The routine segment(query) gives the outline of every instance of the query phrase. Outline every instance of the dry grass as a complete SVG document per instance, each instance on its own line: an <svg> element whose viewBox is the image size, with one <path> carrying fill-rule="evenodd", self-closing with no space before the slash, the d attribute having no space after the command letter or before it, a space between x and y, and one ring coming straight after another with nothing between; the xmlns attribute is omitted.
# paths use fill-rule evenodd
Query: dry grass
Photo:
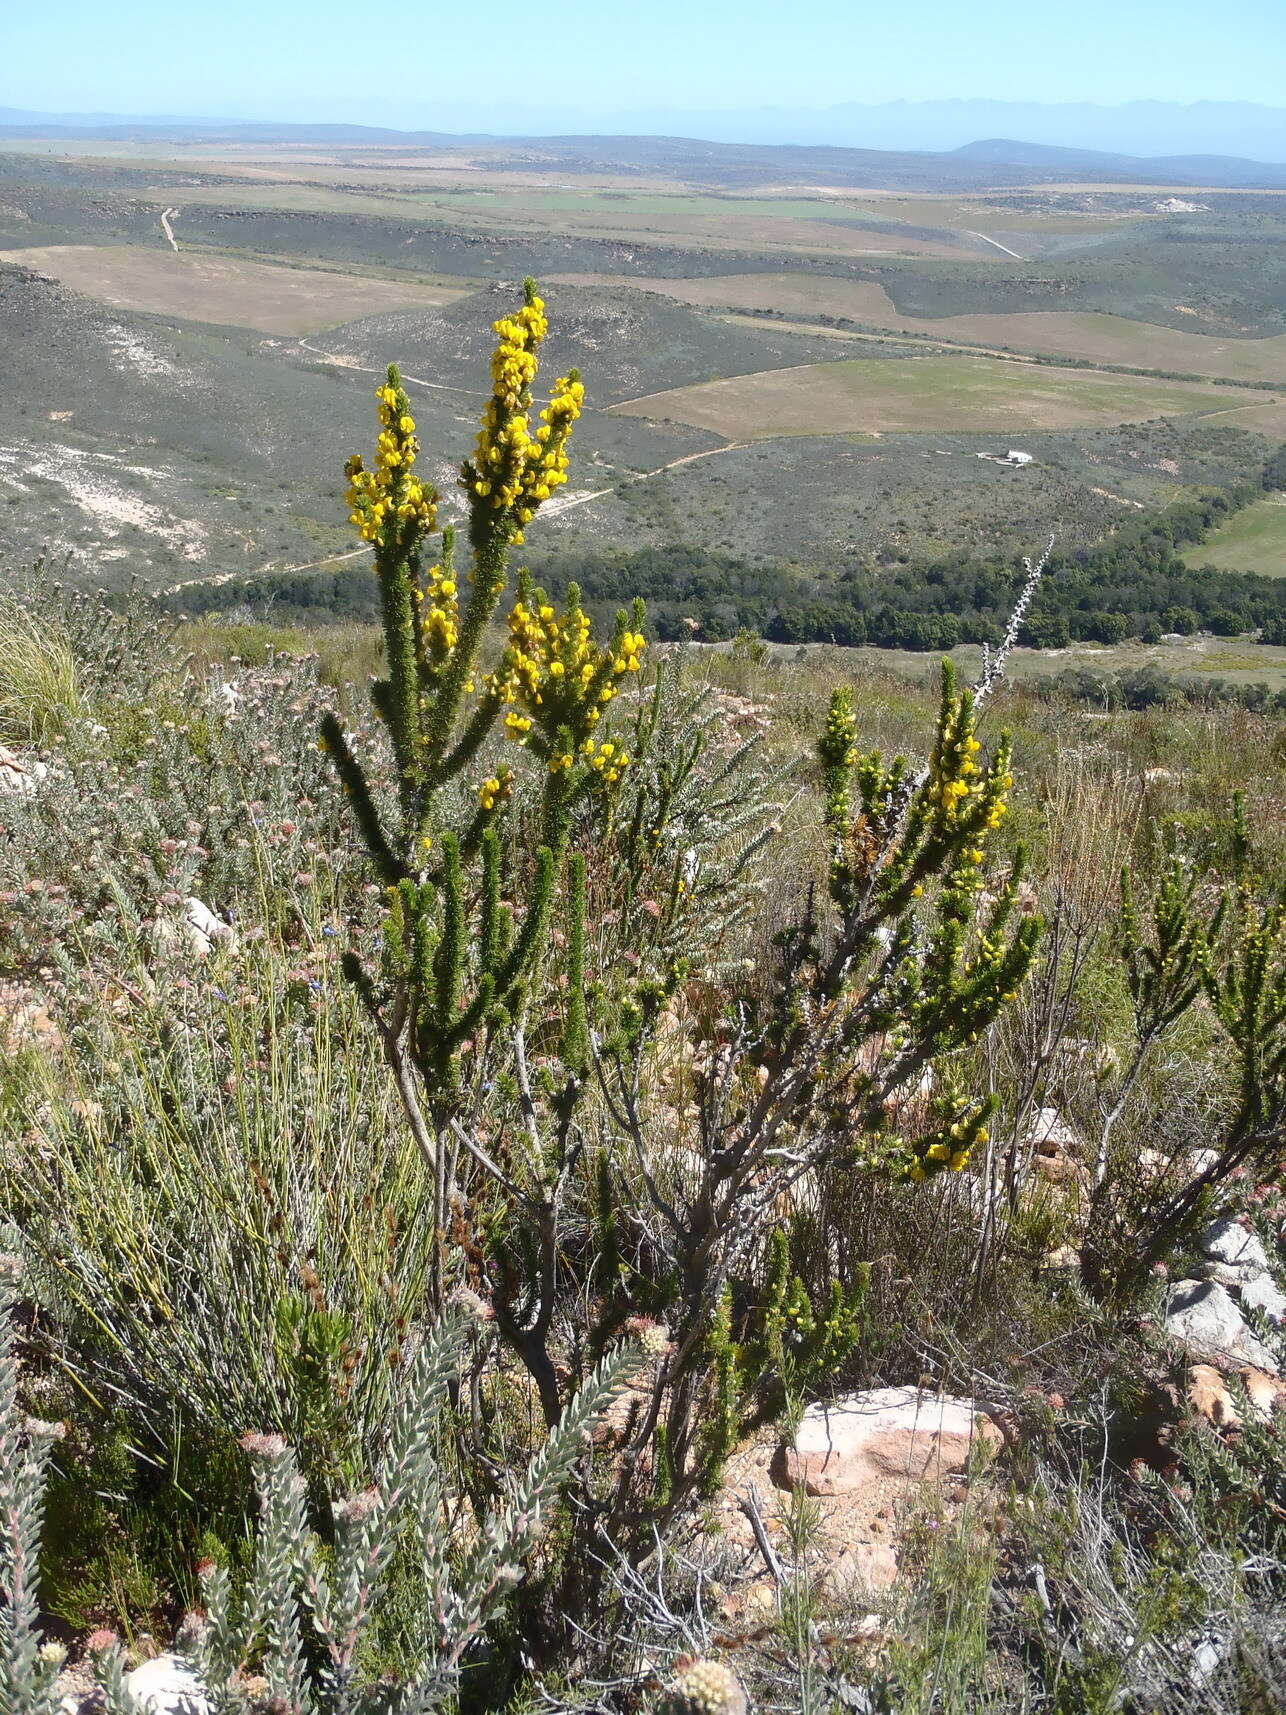
<svg viewBox="0 0 1286 1715"><path fill-rule="evenodd" d="M615 412L683 422L742 441L784 435L903 432L930 430L991 431L1010 438L1024 431L1112 425L1170 415L1222 412L1252 403L1250 396L1202 384L1046 368L986 357L926 356L871 363L853 359L757 373L672 390L615 406Z"/></svg>
<svg viewBox="0 0 1286 1715"><path fill-rule="evenodd" d="M1118 316L1094 312L1043 311L920 317L900 312L882 285L827 276L809 278L762 272L686 280L597 276L593 279L661 293L692 305L781 311L790 314L841 316L876 327L924 334L950 341L1082 359L1091 362L1233 378L1286 382L1286 335L1242 340L1174 329Z"/></svg>
<svg viewBox="0 0 1286 1715"><path fill-rule="evenodd" d="M282 335L306 334L362 317L409 306L439 307L472 290L472 282L392 281L362 274L248 261L233 257L156 248L66 245L1 252L0 261L32 267L93 298L119 309L151 312Z"/></svg>

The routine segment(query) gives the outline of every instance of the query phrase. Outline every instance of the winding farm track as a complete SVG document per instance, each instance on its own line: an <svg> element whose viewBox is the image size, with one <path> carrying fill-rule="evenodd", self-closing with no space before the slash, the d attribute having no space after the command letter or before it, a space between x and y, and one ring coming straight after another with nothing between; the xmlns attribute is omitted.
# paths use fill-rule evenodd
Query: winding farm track
<svg viewBox="0 0 1286 1715"><path fill-rule="evenodd" d="M541 511L540 518L550 520L578 507L609 495L621 487L647 481L690 463L737 450L750 443L729 442L724 445L684 455L653 470L624 476L607 488L582 494L572 494L563 499L549 502ZM331 566L367 553L369 549L364 547L308 562L281 567L268 565L249 575L288 574ZM243 579L248 575L241 570L188 579L167 587L160 593L169 597L194 586L213 588Z"/></svg>
<svg viewBox="0 0 1286 1715"><path fill-rule="evenodd" d="M295 342L300 348L340 368L354 372L382 375L386 372L384 367L362 365L342 354L328 353L313 345L300 335ZM402 382L429 389L457 393L475 399L482 397L475 390L450 384L434 383L402 371L401 376ZM548 399L540 399L538 403L548 403Z"/></svg>
<svg viewBox="0 0 1286 1715"><path fill-rule="evenodd" d="M160 221L164 234L174 252L179 254L179 247L171 225L171 217L177 217L181 211L176 207L167 207L161 212Z"/></svg>

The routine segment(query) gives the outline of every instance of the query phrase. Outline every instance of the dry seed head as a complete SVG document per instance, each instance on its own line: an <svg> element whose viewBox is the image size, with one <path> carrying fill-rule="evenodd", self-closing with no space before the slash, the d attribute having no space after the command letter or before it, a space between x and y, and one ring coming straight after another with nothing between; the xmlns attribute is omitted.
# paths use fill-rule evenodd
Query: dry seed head
<svg viewBox="0 0 1286 1715"><path fill-rule="evenodd" d="M748 1715L749 1706L744 1689L731 1669L721 1662L700 1658L680 1666L658 1705L658 1715Z"/></svg>

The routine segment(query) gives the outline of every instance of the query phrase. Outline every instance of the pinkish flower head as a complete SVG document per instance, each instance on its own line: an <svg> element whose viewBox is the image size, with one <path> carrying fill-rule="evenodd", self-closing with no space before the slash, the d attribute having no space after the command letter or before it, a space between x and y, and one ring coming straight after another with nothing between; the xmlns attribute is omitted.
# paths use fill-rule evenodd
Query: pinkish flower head
<svg viewBox="0 0 1286 1715"><path fill-rule="evenodd" d="M238 1443L243 1450L252 1456L273 1459L281 1458L287 1452L287 1442L279 1433L247 1432L240 1437Z"/></svg>
<svg viewBox="0 0 1286 1715"><path fill-rule="evenodd" d="M465 1285L459 1285L449 1294L448 1303L454 1308L463 1312L472 1319L480 1323L490 1322L494 1315L493 1307L478 1293Z"/></svg>
<svg viewBox="0 0 1286 1715"><path fill-rule="evenodd" d="M335 1503L332 1509L337 1522L356 1524L360 1523L371 1517L378 1507L380 1500L380 1491L374 1487L369 1488Z"/></svg>

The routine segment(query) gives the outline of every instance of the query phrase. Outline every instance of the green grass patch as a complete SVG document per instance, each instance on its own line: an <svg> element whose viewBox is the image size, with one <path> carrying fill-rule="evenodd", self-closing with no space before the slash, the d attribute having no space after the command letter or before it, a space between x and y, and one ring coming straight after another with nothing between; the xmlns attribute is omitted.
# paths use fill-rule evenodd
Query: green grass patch
<svg viewBox="0 0 1286 1715"><path fill-rule="evenodd" d="M1267 576L1286 577L1286 494L1266 497L1237 513L1215 532L1201 551L1203 562L1225 570L1252 571Z"/></svg>

